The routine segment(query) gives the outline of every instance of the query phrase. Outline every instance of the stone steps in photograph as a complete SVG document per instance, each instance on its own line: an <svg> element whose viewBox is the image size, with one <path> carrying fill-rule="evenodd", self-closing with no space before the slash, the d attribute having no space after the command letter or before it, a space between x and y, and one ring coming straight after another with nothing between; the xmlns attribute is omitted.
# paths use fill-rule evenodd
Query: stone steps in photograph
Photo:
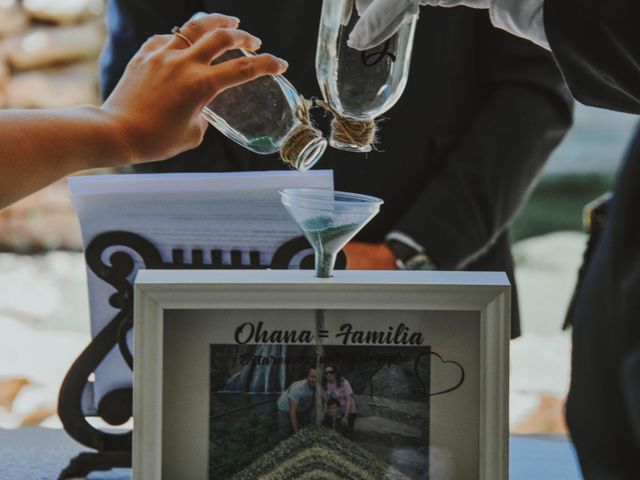
<svg viewBox="0 0 640 480"><path fill-rule="evenodd" d="M253 462L247 467L233 476L231 480L253 480L257 478L267 479L290 480L303 478L324 479L348 478L354 480L408 480L407 476L366 449L331 430L310 426L299 431Z"/></svg>
<svg viewBox="0 0 640 480"><path fill-rule="evenodd" d="M375 396L371 397L364 395L354 395L358 411L358 414L364 417L371 416L375 416L384 418L411 426L419 425L426 420L428 414L425 402L401 400Z"/></svg>
<svg viewBox="0 0 640 480"><path fill-rule="evenodd" d="M424 440L423 432L419 424L412 426L382 417L372 416L367 417L358 417L355 424L354 431L354 441L359 442L364 442L368 444L375 444L386 445L394 448L416 446L423 444Z"/></svg>
<svg viewBox="0 0 640 480"><path fill-rule="evenodd" d="M397 470L413 479L418 479L427 478L427 475L429 467L427 453L427 449L423 447L412 447L394 448L378 444L359 442L359 445L385 462L397 469Z"/></svg>

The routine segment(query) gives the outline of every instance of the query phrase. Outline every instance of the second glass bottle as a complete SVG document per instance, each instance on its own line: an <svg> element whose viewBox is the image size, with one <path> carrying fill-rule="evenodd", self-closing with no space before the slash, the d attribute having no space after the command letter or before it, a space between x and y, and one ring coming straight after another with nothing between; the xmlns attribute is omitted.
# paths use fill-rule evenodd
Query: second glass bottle
<svg viewBox="0 0 640 480"><path fill-rule="evenodd" d="M402 25L396 34L382 44L366 51L354 50L347 45L347 40L359 16L355 0L323 0L316 56L316 76L327 108L334 116L330 141L331 146L343 150L361 152L372 151L376 130L375 119L391 108L402 95L407 81L417 15Z"/></svg>

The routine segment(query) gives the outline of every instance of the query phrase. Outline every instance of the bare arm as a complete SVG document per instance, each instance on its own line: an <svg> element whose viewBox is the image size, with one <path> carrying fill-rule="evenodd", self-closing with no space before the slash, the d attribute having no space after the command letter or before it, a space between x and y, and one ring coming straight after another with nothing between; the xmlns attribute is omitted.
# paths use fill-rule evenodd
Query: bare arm
<svg viewBox="0 0 640 480"><path fill-rule="evenodd" d="M79 170L97 167L106 167L119 162L126 163L130 154L126 141L106 112L95 106L84 106L69 109L44 111L6 111L0 113L0 207L4 207L62 177Z"/></svg>
<svg viewBox="0 0 640 480"><path fill-rule="evenodd" d="M229 49L240 48L253 51L260 47L260 40L237 28L237 20L221 15L209 15L186 23L182 31L194 44L189 47L182 39L172 35L157 35L148 40L130 62L120 83L101 107L83 106L69 109L30 111L0 111L0 209L62 177L82 169L132 164L164 159L197 146L202 139L208 123L199 115L203 107L224 90L263 75L283 73L287 63L267 54L236 59L213 66L209 62Z"/></svg>

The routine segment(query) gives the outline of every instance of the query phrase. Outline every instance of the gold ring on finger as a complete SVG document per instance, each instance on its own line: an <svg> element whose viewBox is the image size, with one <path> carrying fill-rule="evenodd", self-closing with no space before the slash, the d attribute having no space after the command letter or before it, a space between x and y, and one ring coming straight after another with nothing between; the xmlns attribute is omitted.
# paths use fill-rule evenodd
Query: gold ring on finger
<svg viewBox="0 0 640 480"><path fill-rule="evenodd" d="M180 27L176 26L174 26L171 30L172 34L178 37L182 40L188 45L186 46L192 46L193 44L189 38L187 36L182 33Z"/></svg>

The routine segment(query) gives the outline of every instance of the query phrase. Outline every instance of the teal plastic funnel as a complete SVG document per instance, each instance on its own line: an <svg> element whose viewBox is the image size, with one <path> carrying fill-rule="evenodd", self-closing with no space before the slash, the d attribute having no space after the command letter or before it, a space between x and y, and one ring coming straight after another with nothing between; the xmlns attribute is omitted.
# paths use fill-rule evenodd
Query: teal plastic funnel
<svg viewBox="0 0 640 480"><path fill-rule="evenodd" d="M292 188L280 191L282 203L298 225L314 249L315 253L315 264L316 276L320 278L331 278L337 254L379 211L382 200L375 197L353 193L335 191L326 189Z"/></svg>

